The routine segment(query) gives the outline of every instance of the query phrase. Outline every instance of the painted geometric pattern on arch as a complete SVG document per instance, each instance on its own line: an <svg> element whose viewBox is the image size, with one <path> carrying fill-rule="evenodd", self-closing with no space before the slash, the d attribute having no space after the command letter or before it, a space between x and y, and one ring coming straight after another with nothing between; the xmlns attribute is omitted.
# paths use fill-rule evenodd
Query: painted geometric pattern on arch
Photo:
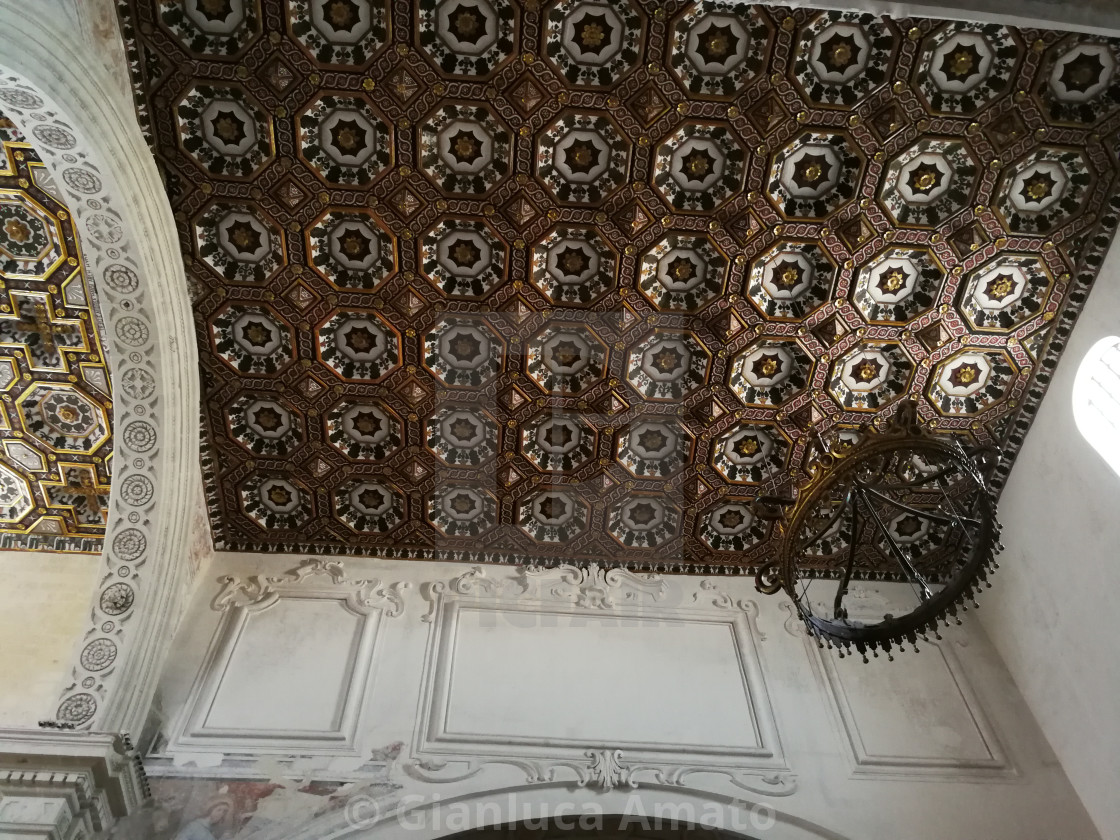
<svg viewBox="0 0 1120 840"><path fill-rule="evenodd" d="M70 214L55 183L19 130L0 114L0 479L0 548L100 553L110 495L112 402L108 368L104 360L95 301L84 272Z"/></svg>
<svg viewBox="0 0 1120 840"><path fill-rule="evenodd" d="M218 546L233 550L358 551L405 557L554 562L572 558L641 566L750 568L771 552L770 535L748 506L757 494L802 477L812 428L850 430L888 417L911 396L926 426L1005 450L992 483L1001 487L1115 229L1120 44L1050 31L729 3L638 0L120 0L140 114L166 181L188 266L201 356L207 493Z"/></svg>

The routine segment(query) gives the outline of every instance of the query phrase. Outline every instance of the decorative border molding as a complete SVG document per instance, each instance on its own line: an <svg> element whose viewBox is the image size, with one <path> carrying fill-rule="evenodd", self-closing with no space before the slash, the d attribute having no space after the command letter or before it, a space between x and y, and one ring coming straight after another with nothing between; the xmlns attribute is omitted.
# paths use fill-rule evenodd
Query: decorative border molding
<svg viewBox="0 0 1120 840"><path fill-rule="evenodd" d="M172 734L168 750L182 754L246 753L275 755L308 754L358 756L357 743L363 711L376 662L381 619L401 616L405 608L402 593L412 585L405 581L383 586L378 579L349 580L341 561L307 558L289 572L278 576L220 577L221 589L211 602L212 609L223 614ZM361 618L339 695L342 700L337 729L331 731L208 727L207 718L251 617L275 607L286 598L335 602L350 614Z"/></svg>
<svg viewBox="0 0 1120 840"><path fill-rule="evenodd" d="M759 641L767 641L767 636L758 626L759 607L756 601L745 599L736 599L723 591L715 580L709 579L702 579L698 585L701 591L693 594L693 602L725 610L740 611L748 618L755 638Z"/></svg>
<svg viewBox="0 0 1120 840"><path fill-rule="evenodd" d="M623 748L618 744L562 744L550 738L538 743L521 743L515 738L500 735L463 738L442 732L443 706L448 700L452 650L459 609L531 612L537 614L616 618L637 621L648 620L647 602L662 602L670 589L660 576L592 566L583 569L572 566L513 569L476 566L451 579L422 584L419 591L430 607L421 620L431 624L413 748L399 769L412 780L429 783L455 783L477 776L489 768L504 766L519 771L530 784L565 782L606 791L650 785L691 787L690 778L701 773L722 777L732 789L770 796L787 796L797 791L797 779L786 764L760 666L756 641L760 636L754 623L759 610L753 601L733 599L708 580L699 581L689 601L678 607L659 605L658 621L729 625L738 653L744 684L752 706L760 741L758 749L723 749L673 744L644 743Z"/></svg>
<svg viewBox="0 0 1120 840"><path fill-rule="evenodd" d="M97 289L113 381L114 400L115 469L98 591L94 594L91 616L55 717L77 727L140 732L183 600L187 547L196 484L181 478L198 467L198 443L194 428L198 399L196 349L176 231L162 184L136 121L102 56L111 53L112 45L98 44L96 33L77 31L66 13L78 14L74 1L38 6L33 16L20 4L0 4L0 108L32 142L70 208L89 280ZM73 38L57 38L59 32L74 32Z"/></svg>
<svg viewBox="0 0 1120 840"><path fill-rule="evenodd" d="M345 586L350 592L344 602L356 615L367 615L375 609L382 611L386 617L397 617L405 611L402 593L412 585L407 582L397 582L383 588L377 579L347 580L341 561L308 558L282 576L251 576L245 579L228 576L219 577L222 588L212 601L211 606L214 611L224 612L232 608L251 608L253 612L263 610L275 603L282 595L315 576L327 576L332 584ZM314 591L327 593L325 597L334 597L330 589ZM301 594L315 594L310 590L302 588Z"/></svg>
<svg viewBox="0 0 1120 840"><path fill-rule="evenodd" d="M582 608L608 610L624 604L636 604L647 598L655 602L664 600L668 588L663 576L653 573L636 573L620 568L605 568L593 563L585 567L564 564L556 566L522 566L515 570L516 577L489 577L485 566L477 565L449 581L439 581L421 584L420 594L432 605L421 621L433 622L440 597L446 594L459 595L487 595L493 597L508 595L531 599L536 598L568 601Z"/></svg>
<svg viewBox="0 0 1120 840"><path fill-rule="evenodd" d="M779 797L793 795L798 789L798 778L789 771L758 771L711 766L644 762L633 764L623 759L624 750L599 747L583 751L583 759L516 758L507 756L461 761L423 759L404 762L400 768L409 778L426 783L456 783L475 777L491 765L507 765L522 771L528 784L545 784L568 781L579 787L610 791L616 788L637 789L643 784L665 786L694 787L687 782L692 775L705 774L722 776L737 789L757 794Z"/></svg>

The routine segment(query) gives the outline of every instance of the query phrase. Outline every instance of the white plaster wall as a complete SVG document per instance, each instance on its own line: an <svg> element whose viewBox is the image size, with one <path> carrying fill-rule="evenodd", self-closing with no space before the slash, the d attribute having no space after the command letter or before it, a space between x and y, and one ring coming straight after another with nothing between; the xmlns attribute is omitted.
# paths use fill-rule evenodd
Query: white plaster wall
<svg viewBox="0 0 1120 840"><path fill-rule="evenodd" d="M101 559L95 555L40 552L0 551L0 681L0 727L37 727L38 721L52 718L73 650L86 622L90 596L96 585Z"/></svg>
<svg viewBox="0 0 1120 840"><path fill-rule="evenodd" d="M1099 836L981 626L970 621L936 645L865 664L810 645L778 597L759 596L749 578L647 578L551 571L525 575L519 569L351 558L285 577L300 558L220 554L199 584L161 682L162 733L145 762L154 777L272 781L292 787L313 780L395 786L378 804L383 815L410 797L410 804L517 797L605 805L632 791L673 802L696 797L739 807L762 802L776 810L784 830L757 835L765 840L817 837L858 840L1099 840ZM291 817L270 833L256 825L253 838L359 836L340 805L311 821Z"/></svg>
<svg viewBox="0 0 1120 840"><path fill-rule="evenodd" d="M1120 588L1120 479L1082 437L1074 422L1072 392L1077 369L1088 351L1100 338L1120 334L1120 250L1114 244L1067 346L999 504L1007 548L979 615L1104 838L1120 837L1120 658L1116 636L1115 594Z"/></svg>

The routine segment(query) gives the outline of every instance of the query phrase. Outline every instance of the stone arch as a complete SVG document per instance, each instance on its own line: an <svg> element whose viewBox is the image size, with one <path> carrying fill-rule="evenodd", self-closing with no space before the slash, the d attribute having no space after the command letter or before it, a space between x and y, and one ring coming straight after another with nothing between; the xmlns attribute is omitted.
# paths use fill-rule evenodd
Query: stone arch
<svg viewBox="0 0 1120 840"><path fill-rule="evenodd" d="M760 840L848 840L844 836L807 819L761 800L749 800L668 784L660 784L594 789L570 783L543 783L443 796L443 792L367 797L358 792L350 796L344 806L281 836L286 840L313 840L327 836L341 840L434 840L462 835L465 840L482 840L480 829L560 816L569 822L583 811L598 813L606 821L611 817L627 817L630 826L641 826L643 817L653 826L654 815L663 814L662 824L674 819L680 823L719 828L723 837L756 837ZM451 813L465 815L451 824ZM554 834L538 834L544 839L555 840Z"/></svg>
<svg viewBox="0 0 1120 840"><path fill-rule="evenodd" d="M184 273L170 210L156 168L128 103L106 65L98 63L107 45L90 44L89 20L74 22L67 15L82 14L59 3L44 3L32 16L19 4L0 4L0 108L32 143L69 206L89 279L97 287L113 388L117 454L98 587L92 598L90 621L78 645L57 711L44 715L75 727L139 734L184 595L188 530L197 484L182 479L198 467L198 441L195 429L198 407L197 366ZM82 33L60 40L56 33Z"/></svg>

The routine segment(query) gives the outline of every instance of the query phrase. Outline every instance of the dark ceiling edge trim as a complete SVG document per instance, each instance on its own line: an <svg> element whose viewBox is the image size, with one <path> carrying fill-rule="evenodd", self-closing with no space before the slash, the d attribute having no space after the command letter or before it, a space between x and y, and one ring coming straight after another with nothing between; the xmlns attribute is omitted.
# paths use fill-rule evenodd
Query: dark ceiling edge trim
<svg viewBox="0 0 1120 840"><path fill-rule="evenodd" d="M1120 194L1113 193L1107 204L1107 209L1094 229L1086 235L1087 245L1075 269L1073 285L1042 352L1038 356L1034 382L1028 390L991 480L991 486L999 499L1030 430L1033 425L1042 401L1048 392L1053 375L1072 332L1115 240L1115 235L1120 224Z"/></svg>
<svg viewBox="0 0 1120 840"><path fill-rule="evenodd" d="M156 142L152 127L152 118L144 97L143 63L141 59L139 44L132 18L129 14L130 8L129 0L117 0L116 6L117 20L124 48L130 87L138 125L155 159Z"/></svg>

